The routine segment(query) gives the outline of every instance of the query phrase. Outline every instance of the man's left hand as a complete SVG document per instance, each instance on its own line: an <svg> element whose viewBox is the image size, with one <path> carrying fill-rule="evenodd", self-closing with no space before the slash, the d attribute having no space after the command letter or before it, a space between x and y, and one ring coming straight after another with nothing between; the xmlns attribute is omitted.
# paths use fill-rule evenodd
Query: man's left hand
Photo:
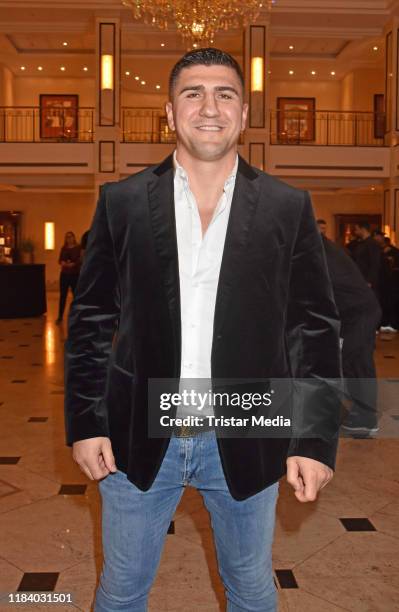
<svg viewBox="0 0 399 612"><path fill-rule="evenodd" d="M300 502L314 501L317 497L318 492L333 478L333 470L326 465L313 459L301 456L292 456L287 459L287 480L294 489L295 495Z"/></svg>

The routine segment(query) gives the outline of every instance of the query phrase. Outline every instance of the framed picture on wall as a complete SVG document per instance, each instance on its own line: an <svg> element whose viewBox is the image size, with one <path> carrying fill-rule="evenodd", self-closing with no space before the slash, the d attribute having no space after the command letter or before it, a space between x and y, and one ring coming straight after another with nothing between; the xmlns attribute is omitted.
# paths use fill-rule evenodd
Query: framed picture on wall
<svg viewBox="0 0 399 612"><path fill-rule="evenodd" d="M72 140L78 138L78 120L79 96L75 94L40 94L40 139L67 140Z"/></svg>
<svg viewBox="0 0 399 612"><path fill-rule="evenodd" d="M277 123L278 135L278 141L280 142L296 144L302 142L311 142L315 140L315 107L316 103L315 98L305 98L277 97L277 111L278 119Z"/></svg>

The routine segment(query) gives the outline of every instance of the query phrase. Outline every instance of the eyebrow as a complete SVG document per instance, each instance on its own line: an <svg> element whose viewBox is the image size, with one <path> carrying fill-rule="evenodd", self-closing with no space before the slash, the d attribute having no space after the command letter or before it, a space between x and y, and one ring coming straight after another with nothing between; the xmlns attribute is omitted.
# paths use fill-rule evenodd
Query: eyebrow
<svg viewBox="0 0 399 612"><path fill-rule="evenodd" d="M180 95L187 91L202 91L206 88L202 85L195 85L191 86L187 86L182 89L179 93L178 95ZM227 86L222 85L224 86L218 86L214 87L214 90L218 92L223 91L229 91L235 93L238 97L239 95L238 91L237 91L234 87L225 85Z"/></svg>

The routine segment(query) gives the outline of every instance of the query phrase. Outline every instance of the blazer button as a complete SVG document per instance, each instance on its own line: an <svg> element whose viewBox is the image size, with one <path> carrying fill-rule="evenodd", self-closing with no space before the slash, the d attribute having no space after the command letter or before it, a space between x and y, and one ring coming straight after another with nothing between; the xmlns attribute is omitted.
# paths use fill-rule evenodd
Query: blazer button
<svg viewBox="0 0 399 612"><path fill-rule="evenodd" d="M217 340L220 340L222 337L222 335L220 334L217 335Z"/></svg>

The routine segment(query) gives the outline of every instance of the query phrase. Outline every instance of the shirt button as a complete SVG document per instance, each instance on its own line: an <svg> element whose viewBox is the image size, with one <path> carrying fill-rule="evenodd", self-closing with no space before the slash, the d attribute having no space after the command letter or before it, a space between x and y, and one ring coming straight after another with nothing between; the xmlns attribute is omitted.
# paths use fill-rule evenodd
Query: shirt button
<svg viewBox="0 0 399 612"><path fill-rule="evenodd" d="M194 364L186 362L185 364L184 364L187 369L192 369L192 365Z"/></svg>

